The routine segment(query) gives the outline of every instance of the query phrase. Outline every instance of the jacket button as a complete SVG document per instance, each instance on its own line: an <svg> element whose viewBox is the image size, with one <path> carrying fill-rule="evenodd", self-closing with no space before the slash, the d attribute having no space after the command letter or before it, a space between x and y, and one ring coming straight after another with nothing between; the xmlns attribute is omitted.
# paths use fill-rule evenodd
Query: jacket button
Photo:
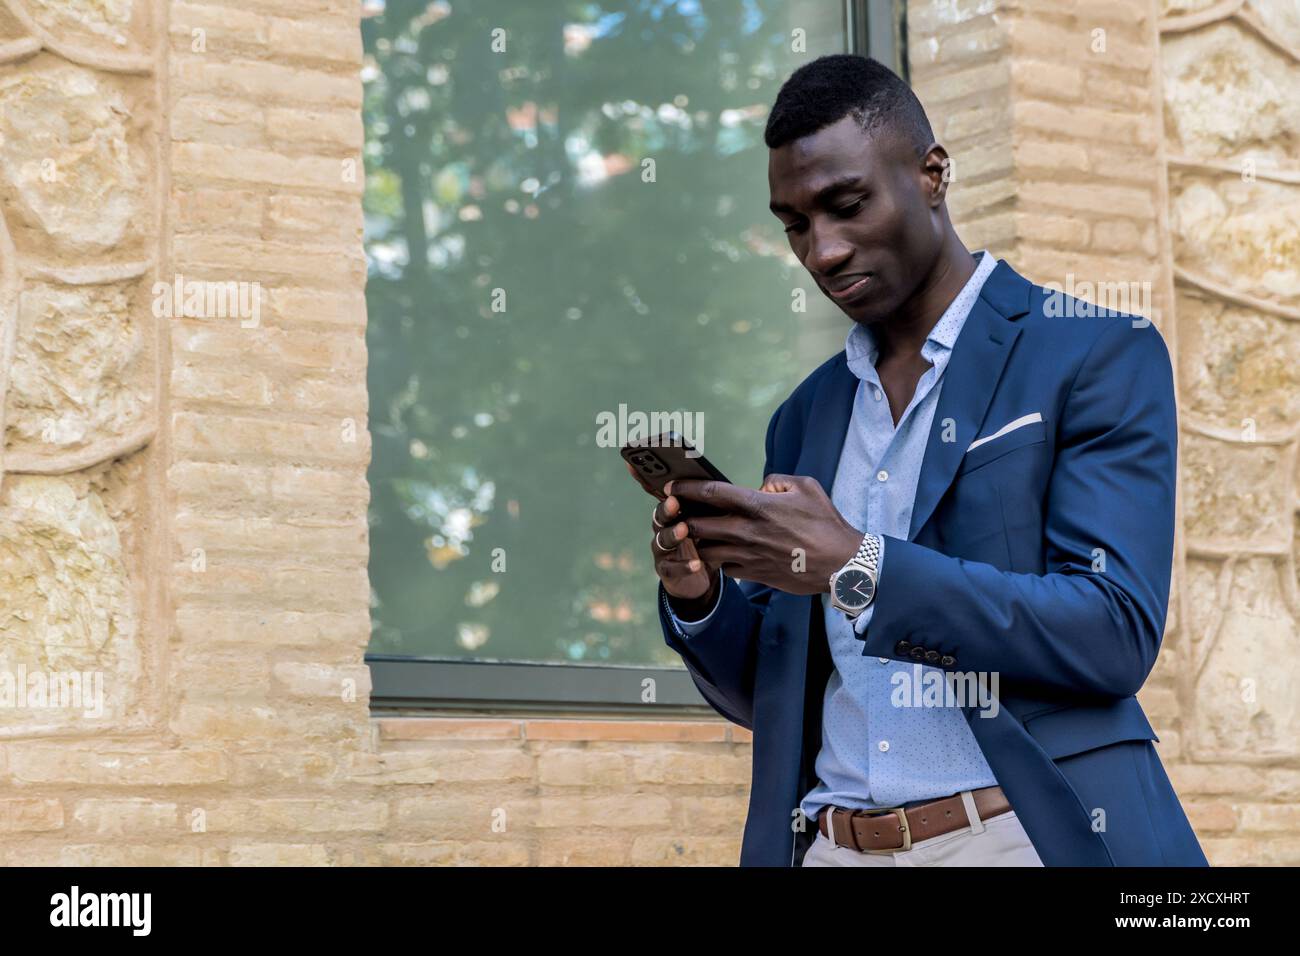
<svg viewBox="0 0 1300 956"><path fill-rule="evenodd" d="M923 660L926 656L927 652L925 648L918 646L911 647L909 654L910 658L918 662Z"/></svg>
<svg viewBox="0 0 1300 956"><path fill-rule="evenodd" d="M952 666L956 663L955 657L948 655L944 655L940 660L940 664L945 667Z"/></svg>
<svg viewBox="0 0 1300 956"><path fill-rule="evenodd" d="M933 664L940 660L941 655L936 650L928 650L925 655L925 661L930 664Z"/></svg>
<svg viewBox="0 0 1300 956"><path fill-rule="evenodd" d="M910 642L905 640L899 640L896 644L894 649L896 654L901 657L907 656L912 646Z"/></svg>

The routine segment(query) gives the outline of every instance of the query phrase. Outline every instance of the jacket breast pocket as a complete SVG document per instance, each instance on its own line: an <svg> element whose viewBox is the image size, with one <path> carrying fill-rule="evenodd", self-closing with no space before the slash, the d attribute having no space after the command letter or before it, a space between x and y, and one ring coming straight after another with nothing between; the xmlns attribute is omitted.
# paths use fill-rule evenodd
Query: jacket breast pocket
<svg viewBox="0 0 1300 956"><path fill-rule="evenodd" d="M1046 441L1047 435L1045 423L1040 420L1023 425L1000 437L984 443L966 453L957 472L957 478L1000 459L1004 456L1027 446L1039 444Z"/></svg>

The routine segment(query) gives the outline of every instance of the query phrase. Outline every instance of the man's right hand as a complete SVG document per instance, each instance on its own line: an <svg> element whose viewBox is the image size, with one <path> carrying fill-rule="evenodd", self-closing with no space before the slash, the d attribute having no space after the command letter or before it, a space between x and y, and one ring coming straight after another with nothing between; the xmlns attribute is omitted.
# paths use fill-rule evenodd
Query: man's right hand
<svg viewBox="0 0 1300 956"><path fill-rule="evenodd" d="M629 463L628 471L648 493L659 499L652 517L652 533L658 535L658 545L653 538L650 544L655 570L663 584L675 613L683 621L699 620L707 616L717 602L718 592L718 569L705 564L700 558L693 542L686 535L686 524L679 521L681 505L679 499L665 496L661 489L652 488ZM659 545L670 549L665 552Z"/></svg>

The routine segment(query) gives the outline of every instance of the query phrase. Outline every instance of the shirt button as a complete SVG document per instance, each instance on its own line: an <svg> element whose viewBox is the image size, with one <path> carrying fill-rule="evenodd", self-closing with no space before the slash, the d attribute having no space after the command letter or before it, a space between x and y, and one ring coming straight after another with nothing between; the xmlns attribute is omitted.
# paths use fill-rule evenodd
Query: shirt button
<svg viewBox="0 0 1300 956"><path fill-rule="evenodd" d="M878 471L876 475L877 480L881 482L885 482L888 477L888 472L883 469Z"/></svg>
<svg viewBox="0 0 1300 956"><path fill-rule="evenodd" d="M880 390L873 385L872 392L875 401L882 401L882 395Z"/></svg>
<svg viewBox="0 0 1300 956"><path fill-rule="evenodd" d="M881 752L885 752L889 750L889 743L887 740L883 740L878 743L878 748Z"/></svg>
<svg viewBox="0 0 1300 956"><path fill-rule="evenodd" d="M884 657L877 658L881 664L884 665L889 663L889 659Z"/></svg>

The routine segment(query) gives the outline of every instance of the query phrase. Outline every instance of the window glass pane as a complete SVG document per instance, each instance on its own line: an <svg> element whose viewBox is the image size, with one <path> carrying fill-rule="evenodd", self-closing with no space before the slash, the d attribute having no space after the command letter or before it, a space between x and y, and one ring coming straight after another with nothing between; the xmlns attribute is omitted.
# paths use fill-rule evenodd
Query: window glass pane
<svg viewBox="0 0 1300 956"><path fill-rule="evenodd" d="M373 439L370 569L375 653L590 663L679 664L659 632L650 549L651 499L630 478L616 448L599 444L598 415L681 410L701 417L703 450L731 479L754 487L760 482L768 417L799 379L842 345L847 326L793 260L778 221L769 213L763 122L782 81L803 61L846 49L841 1L733 0L598 3L483 0L383 4L368 0L364 30L370 423ZM806 312L792 308L796 288L806 296Z"/></svg>

